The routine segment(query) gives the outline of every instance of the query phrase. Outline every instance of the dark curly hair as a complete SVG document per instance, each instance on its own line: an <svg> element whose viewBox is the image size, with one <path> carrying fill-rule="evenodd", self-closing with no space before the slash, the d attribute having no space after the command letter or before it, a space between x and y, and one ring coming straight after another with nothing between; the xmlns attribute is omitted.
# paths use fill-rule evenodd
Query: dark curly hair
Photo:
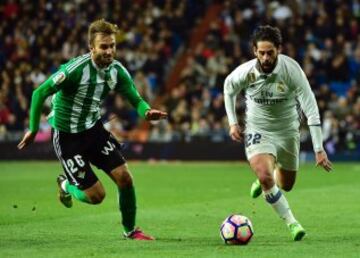
<svg viewBox="0 0 360 258"><path fill-rule="evenodd" d="M282 43L282 38L280 30L276 27L273 27L269 25L264 25L266 26L260 26L256 28L252 36L252 43L254 47L257 47L257 43L260 41L268 41L274 44L274 45L277 49Z"/></svg>

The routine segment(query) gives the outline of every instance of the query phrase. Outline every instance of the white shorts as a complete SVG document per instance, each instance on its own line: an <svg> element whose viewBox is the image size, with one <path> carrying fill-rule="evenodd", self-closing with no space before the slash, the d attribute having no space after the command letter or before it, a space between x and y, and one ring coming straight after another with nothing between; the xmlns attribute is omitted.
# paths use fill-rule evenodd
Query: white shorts
<svg viewBox="0 0 360 258"><path fill-rule="evenodd" d="M297 171L299 167L300 136L299 134L295 135L287 136L275 136L268 134L254 132L250 134L250 130L246 134L244 139L245 143L245 152L248 160L258 154L272 154L276 160L277 166L286 170Z"/></svg>

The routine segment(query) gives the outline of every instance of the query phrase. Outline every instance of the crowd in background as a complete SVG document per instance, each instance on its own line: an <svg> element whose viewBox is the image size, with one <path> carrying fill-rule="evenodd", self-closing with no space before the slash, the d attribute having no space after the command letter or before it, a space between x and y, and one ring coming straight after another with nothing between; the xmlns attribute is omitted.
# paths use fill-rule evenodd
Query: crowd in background
<svg viewBox="0 0 360 258"><path fill-rule="evenodd" d="M251 0L236 1L184 0L177 1L165 0L120 0L95 1L75 0L71 1L39 0L35 1L7 0L0 8L0 121L0 140L17 140L28 126L28 113L32 91L63 63L75 56L88 52L87 33L89 22L101 17L119 25L117 57L130 72L141 95L148 101L169 112L169 120L149 127L146 141L155 142L184 141L207 141L220 142L229 140L222 90L224 79L238 65L253 58L250 42L250 36L256 26L263 24L271 24L280 28L284 41L282 52L296 59L307 75L318 102L322 121L325 144L328 151L360 149L360 1L321 1L285 0L281 1ZM138 127L140 122L134 110L119 95L113 94L105 101L102 111L105 122L116 116L109 124L118 132L118 137L132 140L129 132ZM205 38L192 49L187 49L191 30L200 22L210 4L222 2L223 7L218 17L209 24L210 28ZM180 73L180 83L170 89L165 87L166 77L174 62L182 51L192 51L185 67ZM37 140L49 140L50 128L45 119L50 104L47 100ZM239 97L237 106L240 120L244 110L244 101ZM302 136L302 141L309 141L309 133L304 125Z"/></svg>
<svg viewBox="0 0 360 258"><path fill-rule="evenodd" d="M360 149L360 10L360 3L356 1L328 1L225 1L223 9L218 19L212 22L205 40L198 44L181 75L182 79L179 85L171 90L164 104L166 108L170 113L170 124L164 123L162 128L154 127L151 134L150 140L163 141L178 140L205 139L218 142L228 140L228 123L226 117L222 92L224 79L230 72L240 64L254 58L250 44L252 31L260 24L271 24L277 26L281 30L284 42L282 52L294 58L300 63L308 78L317 100L322 120L324 139L327 150L332 154L336 151ZM302 126L302 141L309 142L310 138L307 126ZM240 115L244 114L244 98L238 98L237 108ZM244 117L239 117L241 122Z"/></svg>
<svg viewBox="0 0 360 258"><path fill-rule="evenodd" d="M17 138L28 125L28 112L32 91L38 86L63 63L74 57L88 52L87 30L90 22L100 18L104 18L118 25L119 31L117 36L118 48L117 56L125 65L133 77L142 96L148 101L152 102L156 94L164 93L163 87L166 70L177 51L188 39L188 28L193 27L206 9L206 1L177 1L155 0L151 1L141 0L99 0L93 1L79 0L67 1L45 0L28 1L24 0L6 0L0 4L0 66L0 138ZM103 114L106 119L113 113L123 118L129 117L129 121L123 121L124 130L130 130L136 122L134 115L123 108L121 101L114 95L106 101ZM45 108L38 140L50 138L49 129L45 116L50 105L48 100Z"/></svg>

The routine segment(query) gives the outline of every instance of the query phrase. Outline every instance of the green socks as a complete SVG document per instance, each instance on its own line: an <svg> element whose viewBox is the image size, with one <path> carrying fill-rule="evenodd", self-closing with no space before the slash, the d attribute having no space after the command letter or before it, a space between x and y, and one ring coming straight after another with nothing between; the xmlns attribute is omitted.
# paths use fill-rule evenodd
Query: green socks
<svg viewBox="0 0 360 258"><path fill-rule="evenodd" d="M89 203L88 197L87 196L84 191L78 189L76 186L72 185L67 181L66 180L65 189L68 193L69 193L76 199L82 202Z"/></svg>
<svg viewBox="0 0 360 258"><path fill-rule="evenodd" d="M118 188L119 194L119 208L122 215L122 223L126 232L130 232L130 231L134 230L135 225L136 211L136 200L135 191L133 186L129 187L127 187L123 189Z"/></svg>
<svg viewBox="0 0 360 258"><path fill-rule="evenodd" d="M133 186L127 187L122 189L118 188L119 198L119 207L122 217L122 223L124 227L125 232L129 232L133 231L135 226L136 210L136 200L135 191ZM65 184L65 188L68 193L76 199L82 202L89 203L89 200L87 196L84 191L78 189L76 186L72 185L67 181Z"/></svg>

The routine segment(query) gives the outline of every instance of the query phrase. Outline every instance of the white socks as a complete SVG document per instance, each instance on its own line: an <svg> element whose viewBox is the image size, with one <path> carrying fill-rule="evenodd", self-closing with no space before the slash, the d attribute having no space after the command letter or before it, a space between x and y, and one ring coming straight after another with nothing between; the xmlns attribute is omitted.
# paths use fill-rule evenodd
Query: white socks
<svg viewBox="0 0 360 258"><path fill-rule="evenodd" d="M273 207L276 212L286 223L286 224L290 224L296 222L296 220L293 215L291 211L288 203L285 197L277 186L276 183L272 188L266 191L264 191L264 196L267 202Z"/></svg>

